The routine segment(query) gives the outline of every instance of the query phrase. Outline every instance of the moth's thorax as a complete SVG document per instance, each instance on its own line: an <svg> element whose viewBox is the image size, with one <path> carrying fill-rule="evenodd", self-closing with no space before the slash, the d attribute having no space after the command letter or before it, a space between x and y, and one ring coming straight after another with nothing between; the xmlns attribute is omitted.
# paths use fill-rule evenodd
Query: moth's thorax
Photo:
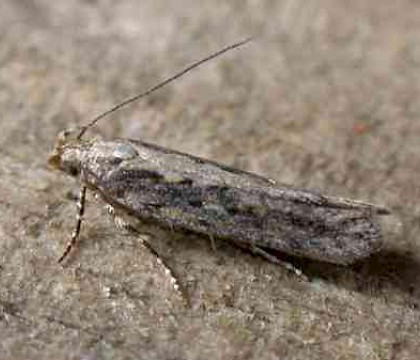
<svg viewBox="0 0 420 360"><path fill-rule="evenodd" d="M104 141L97 139L89 141L79 140L75 135L75 131L63 131L58 137L53 151L48 160L49 164L52 168L60 170L74 177L81 177L82 181L88 182L91 177L96 178L100 178L114 169L122 162L126 160L130 160L138 156L137 150L132 146L126 142L117 140L115 141Z"/></svg>
<svg viewBox="0 0 420 360"><path fill-rule="evenodd" d="M140 161L137 150L132 146L126 142L117 140L113 141L96 141L89 146L89 151L85 151L82 155L82 169L87 179L91 174L95 179L100 179L105 177L117 169L128 161L136 158Z"/></svg>

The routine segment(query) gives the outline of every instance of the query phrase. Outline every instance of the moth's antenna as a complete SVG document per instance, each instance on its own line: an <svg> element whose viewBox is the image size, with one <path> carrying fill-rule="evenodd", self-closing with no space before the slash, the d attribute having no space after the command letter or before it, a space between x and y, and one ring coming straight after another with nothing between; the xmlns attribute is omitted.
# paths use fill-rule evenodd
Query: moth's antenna
<svg viewBox="0 0 420 360"><path fill-rule="evenodd" d="M147 96L157 90L163 87L176 79L181 77L193 69L229 51L244 45L249 42L254 38L251 37L236 43L230 45L202 59L193 63L185 68L174 75L164 80L156 85L141 93L131 97L121 102L110 109L104 112L96 117L87 124L81 127L81 129L77 137L79 141L88 129L94 125L101 119L123 107L139 99Z"/></svg>

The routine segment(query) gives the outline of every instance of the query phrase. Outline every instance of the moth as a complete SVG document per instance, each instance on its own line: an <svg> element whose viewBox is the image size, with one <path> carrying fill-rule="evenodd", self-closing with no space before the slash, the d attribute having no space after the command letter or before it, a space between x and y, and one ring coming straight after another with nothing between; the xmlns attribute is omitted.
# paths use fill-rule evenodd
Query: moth
<svg viewBox="0 0 420 360"><path fill-rule="evenodd" d="M364 258L381 249L382 241L378 216L390 213L385 207L354 200L328 196L312 191L281 185L270 179L208 160L138 140L125 139L107 140L82 140L84 133L100 119L123 106L147 95L207 61L251 41L247 39L225 48L195 63L143 93L128 99L100 115L78 131L65 131L58 138L54 149L49 158L49 165L77 178L81 184L78 220L70 241L59 262L63 261L77 242L83 217L86 188L98 194L119 218L123 218L125 224L130 224L129 219L155 223L166 228L191 231L212 238L224 239L270 261L290 267L275 255L276 251L299 257L309 258L335 264L347 265Z"/></svg>

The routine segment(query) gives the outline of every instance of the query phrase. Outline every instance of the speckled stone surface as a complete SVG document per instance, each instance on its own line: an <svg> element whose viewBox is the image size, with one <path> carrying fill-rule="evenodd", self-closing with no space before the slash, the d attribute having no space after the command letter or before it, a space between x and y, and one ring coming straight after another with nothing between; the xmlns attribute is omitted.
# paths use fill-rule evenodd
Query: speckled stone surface
<svg viewBox="0 0 420 360"><path fill-rule="evenodd" d="M290 1L197 1L187 0L123 1L2 0L0 10L0 359L377 359L416 359L419 353L420 191L420 76L420 5L412 1ZM150 228L148 235L190 294L192 308L186 307L156 259L143 248L139 239L116 230L101 201L89 196L79 249L62 268L56 262L73 230L78 186L74 180L47 168L46 161L59 131L85 122L106 109L211 52L249 35L257 35L257 41L197 70L162 91L102 121L88 136L137 138L249 170L283 182L341 196L387 205L394 213L382 222L386 248L380 253L349 268L296 259L291 259L313 280L309 283L278 267L217 240L215 251L207 238Z"/></svg>

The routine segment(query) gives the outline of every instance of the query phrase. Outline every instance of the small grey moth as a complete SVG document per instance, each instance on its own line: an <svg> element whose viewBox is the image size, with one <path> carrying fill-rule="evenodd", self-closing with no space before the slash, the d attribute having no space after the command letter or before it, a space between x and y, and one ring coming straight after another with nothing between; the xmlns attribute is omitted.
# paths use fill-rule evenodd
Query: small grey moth
<svg viewBox="0 0 420 360"><path fill-rule="evenodd" d="M112 213L124 218L129 218L155 223L167 228L191 231L214 238L224 239L276 263L285 264L269 251L274 250L295 256L346 265L367 257L381 248L382 240L377 216L390 213L386 208L354 200L332 197L307 190L297 189L290 186L278 185L274 181L255 174L239 170L208 160L138 140L120 139L111 141L99 140L81 140L84 133L100 119L123 106L147 95L207 61L251 40L247 39L225 48L195 63L149 90L126 100L100 115L77 132L65 131L59 136L49 160L51 166L79 179L81 188L77 225L70 242L58 262L63 261L77 241L83 216L86 188L99 195L110 207Z"/></svg>

